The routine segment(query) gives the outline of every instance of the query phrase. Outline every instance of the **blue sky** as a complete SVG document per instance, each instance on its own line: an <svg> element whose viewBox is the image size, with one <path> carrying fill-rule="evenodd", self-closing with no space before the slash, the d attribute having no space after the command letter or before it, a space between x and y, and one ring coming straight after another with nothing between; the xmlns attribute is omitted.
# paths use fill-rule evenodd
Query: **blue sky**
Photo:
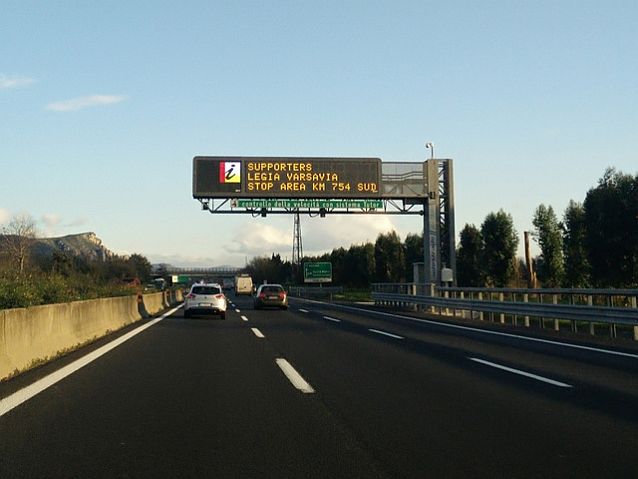
<svg viewBox="0 0 638 479"><path fill-rule="evenodd" d="M561 215L570 199L581 201L609 165L631 174L638 173L638 2L632 1L337 1L247 1L224 2L202 1L43 1L2 0L0 22L0 224L15 214L28 213L37 220L43 236L93 231L114 251L145 254L154 262L241 265L253 256L277 252L291 256L293 217L259 218L205 214L191 195L191 160L195 155L379 157L386 161L422 161L429 157L425 142L433 141L437 158L454 158L457 233L467 223L480 224L488 213L502 208L513 216L518 233L530 228L534 209L541 203L552 205ZM374 239L379 232L394 228L403 236L423 228L419 217L337 217L302 219L305 252L317 252Z"/></svg>

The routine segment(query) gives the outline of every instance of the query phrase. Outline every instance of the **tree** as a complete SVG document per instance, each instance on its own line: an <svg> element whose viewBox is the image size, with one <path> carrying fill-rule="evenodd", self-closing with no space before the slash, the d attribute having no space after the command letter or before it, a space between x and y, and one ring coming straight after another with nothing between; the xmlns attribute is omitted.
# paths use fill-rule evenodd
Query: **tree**
<svg viewBox="0 0 638 479"><path fill-rule="evenodd" d="M380 233L375 243L375 253L376 281L383 282L397 283L405 280L404 259L404 254L402 242L396 232L393 231L385 234Z"/></svg>
<svg viewBox="0 0 638 479"><path fill-rule="evenodd" d="M140 254L133 254L129 257L128 262L136 277L144 284L149 283L151 276L151 265L147 258Z"/></svg>
<svg viewBox="0 0 638 479"><path fill-rule="evenodd" d="M457 254L457 281L459 286L474 287L479 287L484 285L484 274L482 260L484 253L484 247L481 232L474 225L466 224L460 234L460 242Z"/></svg>
<svg viewBox="0 0 638 479"><path fill-rule="evenodd" d="M410 281L414 281L413 263L422 262L424 261L423 240L422 234L414 234L410 233L406 237L404 244L405 252L405 266L406 276Z"/></svg>
<svg viewBox="0 0 638 479"><path fill-rule="evenodd" d="M251 275L255 284L259 284L267 281L270 283L284 283L291 278L292 270L291 262L281 260L281 255L273 253L269 259L267 256L253 258L246 267L246 272Z"/></svg>
<svg viewBox="0 0 638 479"><path fill-rule="evenodd" d="M355 287L366 288L373 282L375 271L375 249L373 243L368 243L360 245L352 245L348 251L348 263L347 274L345 284Z"/></svg>
<svg viewBox="0 0 638 479"><path fill-rule="evenodd" d="M546 207L543 203L536 209L533 220L537 240L541 249L541 256L537 273L540 280L544 286L553 287L559 287L562 283L564 276L564 264L562 238L560 226L552 206Z"/></svg>
<svg viewBox="0 0 638 479"><path fill-rule="evenodd" d="M601 287L633 287L638 285L638 175L634 177L617 171L612 168L608 168L596 187L588 191L584 204L588 257L591 268L591 278L594 285Z"/></svg>
<svg viewBox="0 0 638 479"><path fill-rule="evenodd" d="M29 259L31 246L32 246L36 237L36 224L34 219L28 215L18 215L12 217L7 225L2 228L1 248L0 251L4 252L8 257L10 263L22 274L24 271Z"/></svg>
<svg viewBox="0 0 638 479"><path fill-rule="evenodd" d="M481 226L481 234L484 243L483 256L483 260L486 282L489 286L504 287L513 279L515 271L514 265L517 246L518 246L518 237L513 226L513 220L510 214L505 213L502 209L495 213L489 213Z"/></svg>
<svg viewBox="0 0 638 479"><path fill-rule="evenodd" d="M337 284L343 284L347 283L349 278L348 269L348 252L342 247L331 250L329 261L332 265L333 282Z"/></svg>
<svg viewBox="0 0 638 479"><path fill-rule="evenodd" d="M563 236L563 250L565 266L565 277L564 284L569 287L576 288L583 288L590 285L590 267L587 255L587 249L586 245L587 235L585 213L583 205L572 200L570 200L569 204L565 211L562 224Z"/></svg>

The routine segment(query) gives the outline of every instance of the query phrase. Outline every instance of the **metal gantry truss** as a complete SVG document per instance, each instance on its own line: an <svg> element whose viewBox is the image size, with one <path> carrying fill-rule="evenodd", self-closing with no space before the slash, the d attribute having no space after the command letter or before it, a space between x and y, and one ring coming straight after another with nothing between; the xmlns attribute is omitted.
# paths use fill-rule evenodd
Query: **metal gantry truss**
<svg viewBox="0 0 638 479"><path fill-rule="evenodd" d="M249 214L255 217L265 217L269 215L294 214L296 222L301 214L317 217L324 217L328 215L351 215L356 214L379 215L414 215L423 216L424 272L423 283L441 283L441 268L448 268L453 271L454 283L456 278L455 219L453 180L453 161L449 159L431 159L421 163L382 163L382 179L383 189L381 197L373 198L383 206L377 208L343 207L334 208L326 207L237 207L237 199L225 198L197 198L204 210L212 214ZM295 259L296 235L293 240L293 264ZM348 199L332 199L348 203ZM301 247L301 236L300 231L298 241ZM303 254L299 251L299 259Z"/></svg>
<svg viewBox="0 0 638 479"><path fill-rule="evenodd" d="M383 208L288 208L284 207L278 208L243 208L231 207L231 199L198 199L202 206L202 210L207 211L212 214L250 214L254 217L282 214L306 214L311 217L324 216L331 214L347 215L358 214L399 215L423 215L423 203L415 203L413 199L408 200L394 199L383 199Z"/></svg>
<svg viewBox="0 0 638 479"><path fill-rule="evenodd" d="M293 241L292 262L294 267L299 268L301 267L303 256L303 250L300 217L299 213L294 213Z"/></svg>
<svg viewBox="0 0 638 479"><path fill-rule="evenodd" d="M439 233L441 253L441 268L449 268L456 272L455 224L455 210L454 206L452 160L440 161L438 165L439 173L438 171L439 194L438 198L439 216Z"/></svg>

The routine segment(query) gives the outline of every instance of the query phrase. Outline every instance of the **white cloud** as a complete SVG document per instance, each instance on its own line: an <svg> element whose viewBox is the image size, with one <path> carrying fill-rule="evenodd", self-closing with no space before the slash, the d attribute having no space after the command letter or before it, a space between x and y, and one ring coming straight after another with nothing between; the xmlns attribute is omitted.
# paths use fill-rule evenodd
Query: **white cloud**
<svg viewBox="0 0 638 479"><path fill-rule="evenodd" d="M41 218L41 222L44 223L44 229L43 233L47 236L55 236L56 232L56 227L60 224L61 220L60 215L52 214L43 214Z"/></svg>
<svg viewBox="0 0 638 479"><path fill-rule="evenodd" d="M89 95L91 96L80 97L63 101L51 103L46 106L46 109L54 111L63 112L77 111L86 108L90 107L111 105L123 101L126 97L115 95Z"/></svg>
<svg viewBox="0 0 638 479"><path fill-rule="evenodd" d="M272 225L254 222L250 222L242 226L237 230L232 242L226 246L226 250L230 253L234 254L253 255L262 255L268 252L274 252L285 251L291 248L292 235L277 228Z"/></svg>
<svg viewBox="0 0 638 479"><path fill-rule="evenodd" d="M75 227L82 226L88 223L87 219L83 217L80 217L67 222L63 225L66 228L71 228Z"/></svg>
<svg viewBox="0 0 638 479"><path fill-rule="evenodd" d="M145 255L152 264L161 264L159 263L169 264L176 267L213 267L219 265L219 260L214 258L193 256L187 256L179 254L162 254L150 253Z"/></svg>
<svg viewBox="0 0 638 479"><path fill-rule="evenodd" d="M30 85L36 81L31 78L26 77L8 76L4 75L0 75L0 89L6 89L17 88L26 86Z"/></svg>
<svg viewBox="0 0 638 479"><path fill-rule="evenodd" d="M316 255L340 247L348 248L352 245L368 242L374 243L379 233L399 230L388 215L355 215L345 216L335 215L324 218L302 219L302 236L304 255Z"/></svg>
<svg viewBox="0 0 638 479"><path fill-rule="evenodd" d="M9 211L5 209L1 208L0 209L0 225L4 225L4 224L8 223L9 220L11 216Z"/></svg>
<svg viewBox="0 0 638 479"><path fill-rule="evenodd" d="M45 213L40 218L40 222L44 225L42 233L48 237L53 237L65 234L69 234L69 232L64 232L60 230L67 230L79 227L88 223L86 218L81 217L68 221L63 218L59 215L54 213ZM71 231L71 233L78 233L78 231Z"/></svg>

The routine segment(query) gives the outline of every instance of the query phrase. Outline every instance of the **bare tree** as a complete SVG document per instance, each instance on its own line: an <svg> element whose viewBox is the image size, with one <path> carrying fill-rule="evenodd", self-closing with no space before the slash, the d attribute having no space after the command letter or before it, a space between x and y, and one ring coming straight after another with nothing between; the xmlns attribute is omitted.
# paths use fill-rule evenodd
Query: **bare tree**
<svg viewBox="0 0 638 479"><path fill-rule="evenodd" d="M2 228L2 237L0 237L0 253L7 256L9 260L22 274L28 261L31 247L36 237L36 224L34 219L29 215L17 215L12 217L7 225Z"/></svg>

